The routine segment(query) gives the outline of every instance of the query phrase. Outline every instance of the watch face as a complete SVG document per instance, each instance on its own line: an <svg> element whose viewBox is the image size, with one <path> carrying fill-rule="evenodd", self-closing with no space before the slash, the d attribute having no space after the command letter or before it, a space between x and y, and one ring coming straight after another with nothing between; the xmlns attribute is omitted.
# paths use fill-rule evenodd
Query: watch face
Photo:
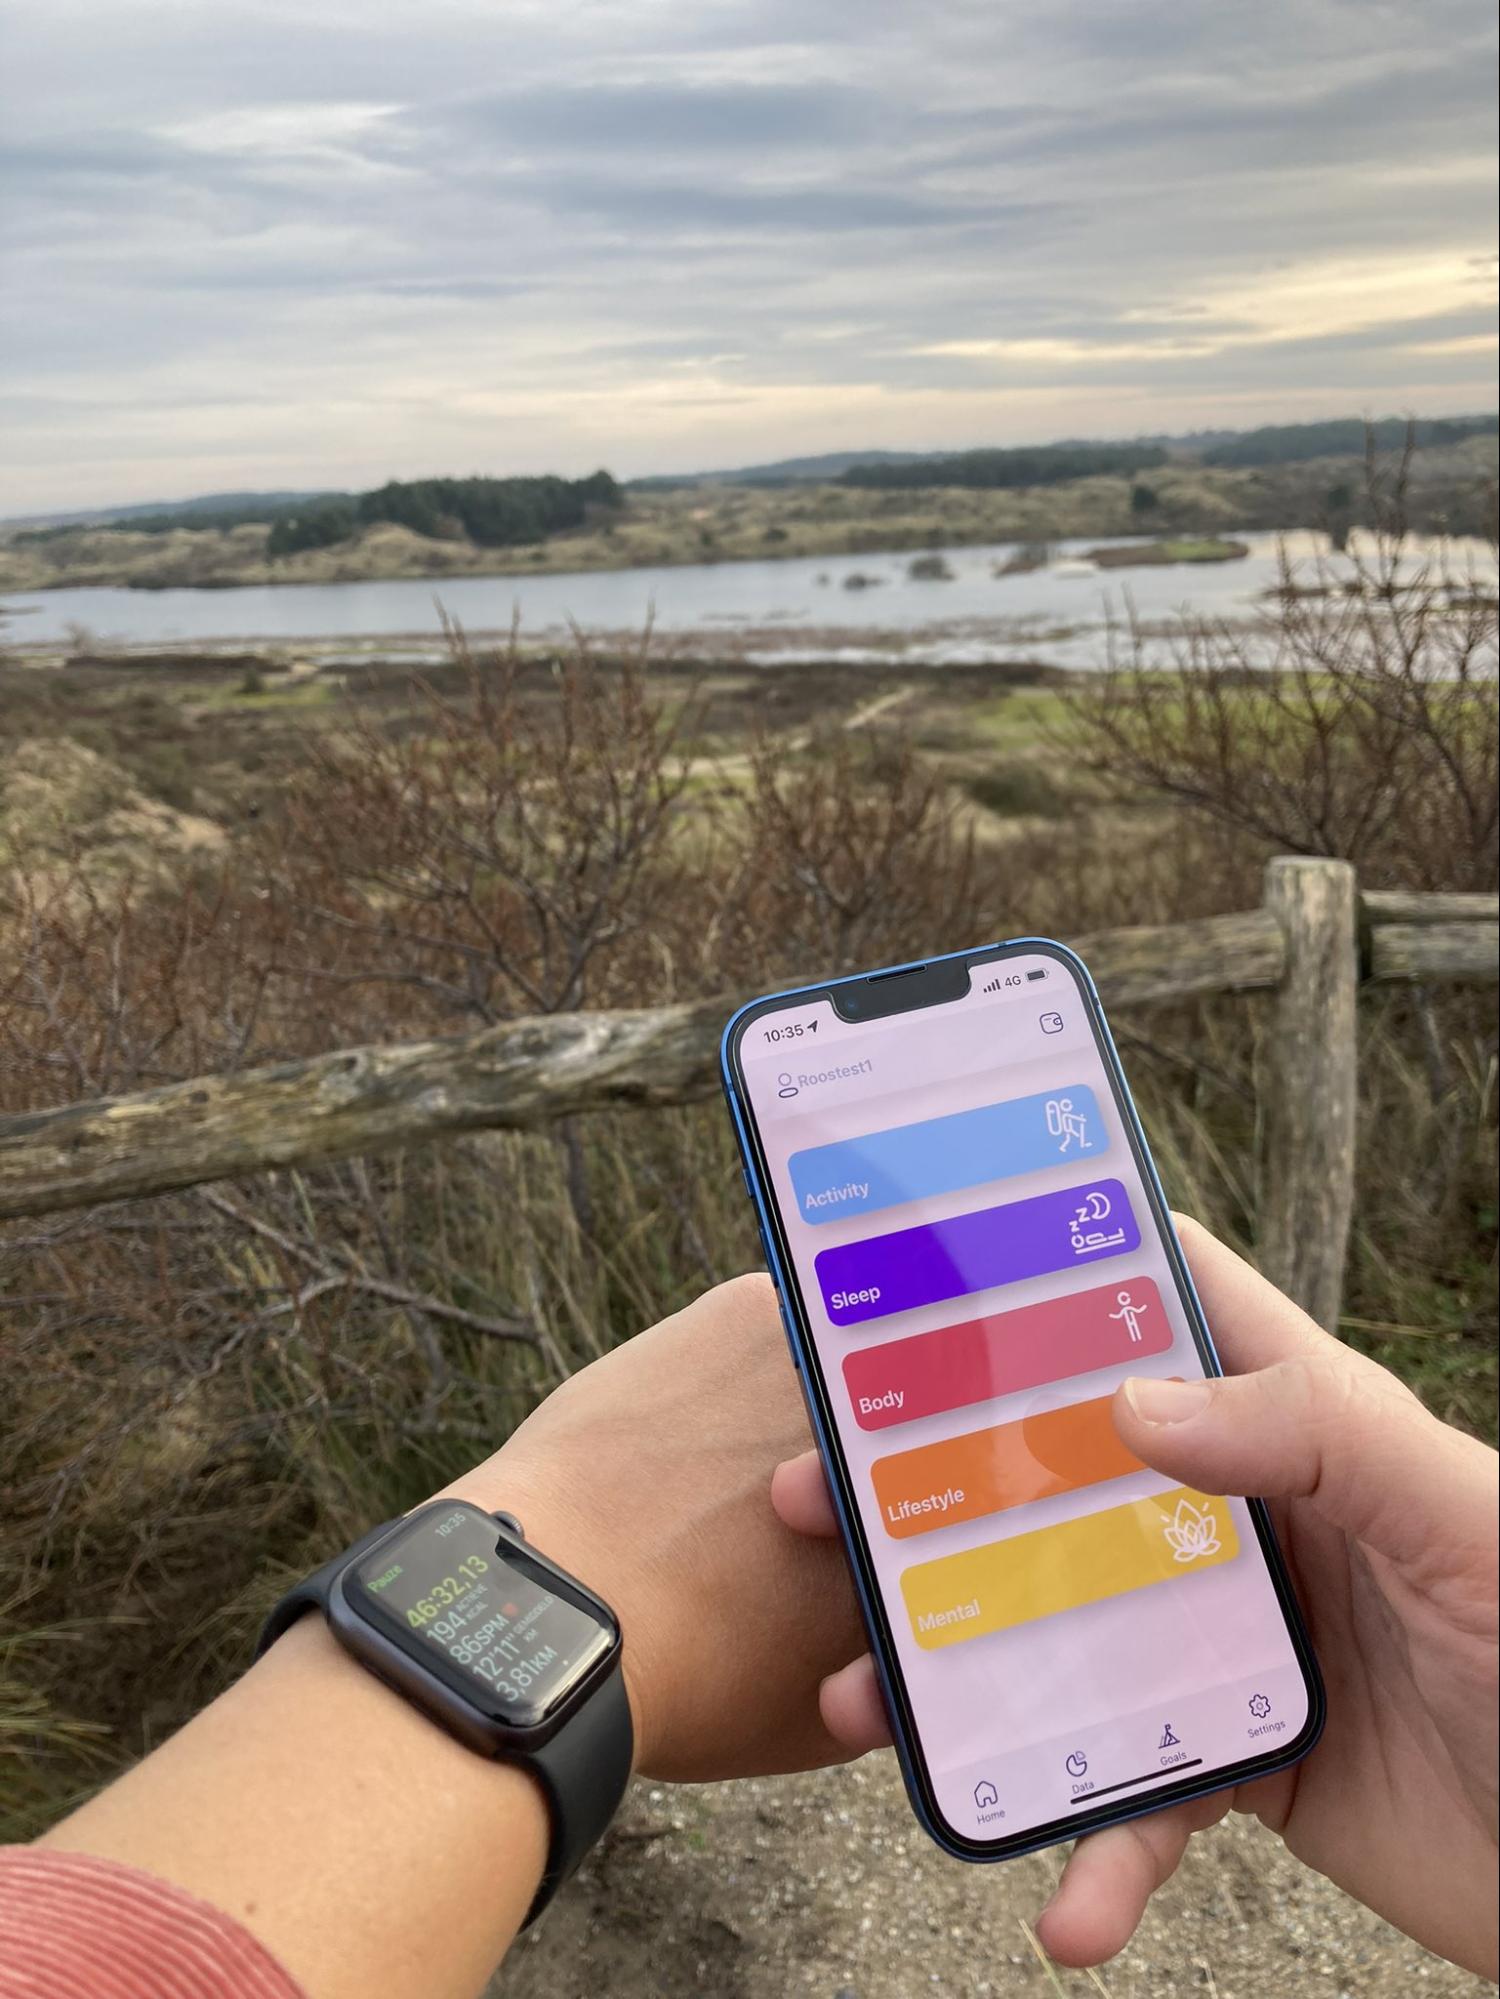
<svg viewBox="0 0 1500 1999"><path fill-rule="evenodd" d="M564 1591L567 1582L539 1558L505 1540L495 1522L475 1507L459 1503L425 1510L356 1566L345 1580L346 1599L412 1657L430 1664L480 1709L520 1729L544 1721L612 1649L617 1635L611 1625Z"/></svg>

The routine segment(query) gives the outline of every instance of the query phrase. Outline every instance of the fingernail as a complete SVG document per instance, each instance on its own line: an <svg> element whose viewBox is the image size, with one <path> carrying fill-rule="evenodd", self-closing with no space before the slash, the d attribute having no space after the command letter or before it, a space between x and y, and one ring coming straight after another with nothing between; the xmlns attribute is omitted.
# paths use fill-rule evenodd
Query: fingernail
<svg viewBox="0 0 1500 1999"><path fill-rule="evenodd" d="M1160 1426L1174 1425L1189 1421L1204 1412L1211 1398L1212 1390L1208 1381L1180 1381L1149 1377L1129 1379L1124 1386L1124 1393L1133 1413L1144 1423Z"/></svg>

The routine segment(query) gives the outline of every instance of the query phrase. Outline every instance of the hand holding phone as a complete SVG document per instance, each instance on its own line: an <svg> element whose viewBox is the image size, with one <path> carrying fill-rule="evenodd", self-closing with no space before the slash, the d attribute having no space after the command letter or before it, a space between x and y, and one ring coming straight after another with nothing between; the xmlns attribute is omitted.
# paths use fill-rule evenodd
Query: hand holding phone
<svg viewBox="0 0 1500 1999"><path fill-rule="evenodd" d="M1428 1947L1492 1979L1496 1969L1496 1453L1437 1421L1390 1374L1331 1338L1232 1252L1191 1222L1178 1221L1187 1258L1229 1378L1209 1388L1197 1407L1154 1410L1137 1389L1116 1391L1116 1424L1140 1457L1163 1475L1234 1493L1251 1486L1271 1498L1320 1657L1340 1694L1320 1745L1294 1770L1103 1831L1078 1845L1037 1928L1049 1952L1065 1965L1096 1965L1125 1946L1154 1890L1173 1873L1191 1836L1234 1808L1257 1813L1306 1861ZM891 1741L873 1661L865 1656L825 1682L821 1707L830 1732L857 1754ZM786 1525L813 1536L835 1536L838 1526L818 1456L811 1452L780 1467L772 1485L774 1506Z"/></svg>
<svg viewBox="0 0 1500 1999"><path fill-rule="evenodd" d="M1287 1768L1317 1739L1322 1691L1270 1525L1261 1504L1154 1471L1116 1430L1112 1396L1129 1374L1201 1382L1219 1370L1097 999L1080 963L1061 946L1030 940L758 1000L735 1017L725 1037L725 1079L750 1182L913 1806L933 1838L960 1858L995 1860Z"/></svg>

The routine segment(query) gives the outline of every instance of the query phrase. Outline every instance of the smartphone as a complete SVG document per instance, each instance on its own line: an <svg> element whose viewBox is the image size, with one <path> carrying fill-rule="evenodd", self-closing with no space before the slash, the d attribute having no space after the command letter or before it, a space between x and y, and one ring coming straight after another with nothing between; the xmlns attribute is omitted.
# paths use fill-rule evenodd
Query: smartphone
<svg viewBox="0 0 1500 1999"><path fill-rule="evenodd" d="M1055 941L1025 939L759 998L736 1013L723 1036L723 1079L789 1340L840 1521L914 1810L931 1837L959 1858L995 1861L1289 1766L1315 1743L1325 1710L1318 1672L1264 1505L1182 1487L1145 1467L1118 1439L1110 1415L1113 1390L1132 1373L1194 1378L1221 1372L1095 989L1081 960Z"/></svg>

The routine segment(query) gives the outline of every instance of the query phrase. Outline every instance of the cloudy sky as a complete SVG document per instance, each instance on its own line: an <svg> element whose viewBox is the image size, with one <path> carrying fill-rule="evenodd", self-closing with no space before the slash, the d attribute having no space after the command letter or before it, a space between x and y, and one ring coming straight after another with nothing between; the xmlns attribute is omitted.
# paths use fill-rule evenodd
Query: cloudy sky
<svg viewBox="0 0 1500 1999"><path fill-rule="evenodd" d="M46 0L0 13L0 514L245 487L360 486L420 472L693 469L825 449L951 447L1365 412L1452 412L1495 403L1494 0L939 0L201 0Z"/></svg>

